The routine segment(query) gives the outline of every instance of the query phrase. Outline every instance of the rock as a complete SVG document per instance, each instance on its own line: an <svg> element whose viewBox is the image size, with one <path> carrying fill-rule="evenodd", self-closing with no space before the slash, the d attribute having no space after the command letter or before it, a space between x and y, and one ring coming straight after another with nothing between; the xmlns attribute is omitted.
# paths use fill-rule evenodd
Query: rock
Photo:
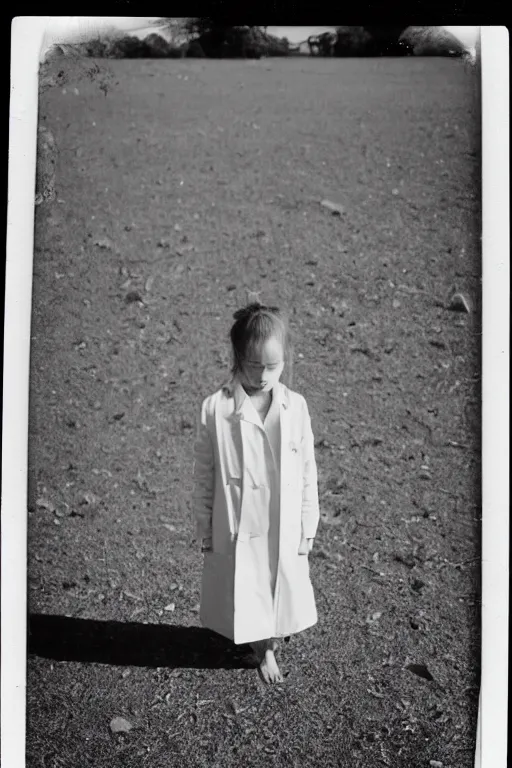
<svg viewBox="0 0 512 768"><path fill-rule="evenodd" d="M93 493L88 491L84 493L80 501L80 504L84 505L85 504L90 505L94 505L98 503L98 499Z"/></svg>
<svg viewBox="0 0 512 768"><path fill-rule="evenodd" d="M174 525L165 523L164 522L163 527L173 533L176 532L176 528Z"/></svg>
<svg viewBox="0 0 512 768"><path fill-rule="evenodd" d="M469 300L461 293L455 293L451 298L448 306L448 310L461 312L470 313L470 307Z"/></svg>
<svg viewBox="0 0 512 768"><path fill-rule="evenodd" d="M443 764L441 761L435 760L430 760L429 762L429 766L431 766L431 768L443 768Z"/></svg>
<svg viewBox="0 0 512 768"><path fill-rule="evenodd" d="M102 239L95 240L94 243L95 246L101 248L101 249L112 250L112 242L107 238L100 238Z"/></svg>
<svg viewBox="0 0 512 768"><path fill-rule="evenodd" d="M122 717L114 717L110 723L110 729L112 733L126 733L130 731L133 727L129 721Z"/></svg>
<svg viewBox="0 0 512 768"><path fill-rule="evenodd" d="M175 603L173 602L166 606L165 605L164 611L171 612L173 612L175 609Z"/></svg>
<svg viewBox="0 0 512 768"><path fill-rule="evenodd" d="M63 506L57 507L54 511L56 516L60 518L67 517L70 513L69 506L66 504L61 505Z"/></svg>
<svg viewBox="0 0 512 768"><path fill-rule="evenodd" d="M143 299L139 291L135 290L131 291L126 295L125 300L127 304L138 302L143 303Z"/></svg>
<svg viewBox="0 0 512 768"><path fill-rule="evenodd" d="M345 213L344 207L336 203L326 199L321 201L321 205L330 211L331 211L332 215L336 216L340 216Z"/></svg>
<svg viewBox="0 0 512 768"><path fill-rule="evenodd" d="M49 511L54 513L56 512L56 508L54 504L50 501L49 500L44 498L39 498L36 503L36 507L48 510Z"/></svg>

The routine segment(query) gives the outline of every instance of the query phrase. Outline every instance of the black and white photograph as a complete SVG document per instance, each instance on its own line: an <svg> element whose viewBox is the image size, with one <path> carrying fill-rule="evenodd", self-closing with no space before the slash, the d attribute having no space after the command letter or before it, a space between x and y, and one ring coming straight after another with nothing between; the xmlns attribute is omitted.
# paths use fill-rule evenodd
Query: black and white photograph
<svg viewBox="0 0 512 768"><path fill-rule="evenodd" d="M36 166L31 191L33 230L28 367L24 539L26 543L26 666L24 751L27 768L197 768L303 768L472 768L479 765L482 656L482 251L482 67L480 27L446 26L228 26L213 17L47 17L38 60Z"/></svg>

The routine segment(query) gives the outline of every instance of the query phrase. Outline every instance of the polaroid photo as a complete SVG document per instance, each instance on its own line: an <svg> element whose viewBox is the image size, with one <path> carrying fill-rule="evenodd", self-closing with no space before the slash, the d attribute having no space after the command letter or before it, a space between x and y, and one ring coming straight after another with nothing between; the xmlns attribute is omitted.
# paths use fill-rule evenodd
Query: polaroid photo
<svg viewBox="0 0 512 768"><path fill-rule="evenodd" d="M507 28L215 27L197 18L19 17L13 21L4 361L2 503L2 762L5 766L146 765L406 766L502 768L506 759L508 600L509 235L508 40Z"/></svg>

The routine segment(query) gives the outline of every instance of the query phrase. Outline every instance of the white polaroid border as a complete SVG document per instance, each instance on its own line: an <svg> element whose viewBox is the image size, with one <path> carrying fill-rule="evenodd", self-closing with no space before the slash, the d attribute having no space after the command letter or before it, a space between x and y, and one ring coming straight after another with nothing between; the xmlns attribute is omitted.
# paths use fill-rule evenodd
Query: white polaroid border
<svg viewBox="0 0 512 768"><path fill-rule="evenodd" d="M510 310L509 165L509 44L507 27L481 27L483 158L483 359L483 441L482 474L483 520L482 560L482 672L475 768L504 768L507 756L509 517L509 332ZM25 766L27 596L27 478L29 364L30 348L38 87L38 72L43 39L50 17L16 17L12 24L7 250L5 298L2 461L1 620L1 763L10 768Z"/></svg>
<svg viewBox="0 0 512 768"><path fill-rule="evenodd" d="M13 768L25 765L26 658L27 626L27 476L29 368L30 346L37 120L38 116L38 72L41 41L41 21L18 17L13 19L11 33L11 90L10 94L7 239L5 298L2 453L1 628L1 764Z"/></svg>
<svg viewBox="0 0 512 768"><path fill-rule="evenodd" d="M509 412L510 245L509 222L509 38L507 27L481 27L482 98L483 280L482 326L483 330L482 369L482 508L483 527L482 540L482 671L475 768L503 768L507 762L508 653L509 515Z"/></svg>

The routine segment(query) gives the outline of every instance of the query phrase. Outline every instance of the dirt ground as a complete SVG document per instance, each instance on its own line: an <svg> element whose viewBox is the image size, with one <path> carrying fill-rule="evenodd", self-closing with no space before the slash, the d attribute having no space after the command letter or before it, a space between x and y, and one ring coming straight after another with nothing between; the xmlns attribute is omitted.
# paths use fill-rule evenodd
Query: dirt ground
<svg viewBox="0 0 512 768"><path fill-rule="evenodd" d="M448 59L297 60L258 61L108 61L108 87L71 69L63 86L44 90L39 120L53 133L58 150L54 200L37 206L31 371L29 522L29 647L27 693L27 765L33 768L216 766L429 767L472 767L479 681L480 561L480 119L477 74ZM229 361L227 338L232 312L246 301L246 287L289 310L295 339L294 388L307 398L315 432L322 520L310 560L320 622L281 649L284 685L265 689L245 647L236 649L199 628L198 610L201 561L190 510L194 426L200 401L223 381ZM447 308L453 290L464 292L472 306L469 314ZM125 717L132 729L112 734L114 717ZM339 217L319 204L325 197L344 207Z"/></svg>

